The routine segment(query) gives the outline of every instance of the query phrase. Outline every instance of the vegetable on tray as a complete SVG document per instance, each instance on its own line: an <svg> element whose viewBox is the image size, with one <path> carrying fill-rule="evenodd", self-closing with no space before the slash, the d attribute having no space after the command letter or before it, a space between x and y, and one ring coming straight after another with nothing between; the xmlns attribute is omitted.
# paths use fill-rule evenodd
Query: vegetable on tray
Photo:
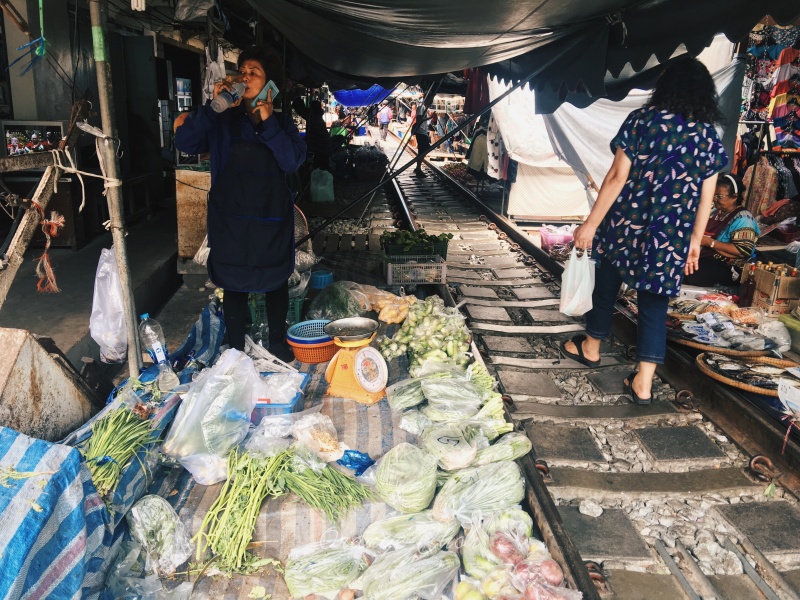
<svg viewBox="0 0 800 600"><path fill-rule="evenodd" d="M132 409L125 403L93 422L92 427L92 435L79 449L83 455L92 475L92 480L100 496L107 499L115 490L122 472L129 462L142 448L156 441L157 435L153 432L147 406L141 404Z"/></svg>

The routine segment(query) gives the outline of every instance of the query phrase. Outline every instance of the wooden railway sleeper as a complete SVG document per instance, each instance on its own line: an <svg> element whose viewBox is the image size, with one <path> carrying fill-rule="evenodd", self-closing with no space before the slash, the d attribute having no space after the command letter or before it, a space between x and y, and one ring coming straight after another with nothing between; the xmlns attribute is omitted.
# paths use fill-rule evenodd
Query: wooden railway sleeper
<svg viewBox="0 0 800 600"><path fill-rule="evenodd" d="M769 458L763 455L755 455L750 460L748 467L750 474L757 479L769 483L777 482L782 474L775 466Z"/></svg>

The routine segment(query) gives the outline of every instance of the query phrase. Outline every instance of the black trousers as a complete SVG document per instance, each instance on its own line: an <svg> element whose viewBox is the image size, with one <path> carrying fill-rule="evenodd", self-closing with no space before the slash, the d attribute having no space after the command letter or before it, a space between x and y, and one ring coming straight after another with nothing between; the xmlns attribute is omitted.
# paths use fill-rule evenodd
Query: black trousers
<svg viewBox="0 0 800 600"><path fill-rule="evenodd" d="M230 346L243 352L245 342L246 326L250 316L248 304L248 293L224 290L223 303L224 318ZM288 280L279 288L273 291L265 292L267 319L269 330L269 344L275 344L284 341L286 329L286 319L289 307Z"/></svg>
<svg viewBox="0 0 800 600"><path fill-rule="evenodd" d="M414 134L417 142L417 162L416 171L421 173L425 154L431 146L430 139L428 135Z"/></svg>

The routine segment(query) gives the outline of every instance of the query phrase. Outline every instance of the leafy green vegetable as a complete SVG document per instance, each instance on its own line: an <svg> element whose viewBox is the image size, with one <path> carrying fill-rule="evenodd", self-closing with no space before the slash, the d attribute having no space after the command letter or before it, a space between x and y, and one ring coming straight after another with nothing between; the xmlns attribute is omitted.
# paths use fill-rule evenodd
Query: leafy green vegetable
<svg viewBox="0 0 800 600"><path fill-rule="evenodd" d="M375 489L383 500L395 509L405 513L417 513L427 508L434 496L436 489L437 459L413 444L403 443L391 449L381 460L377 468Z"/></svg>
<svg viewBox="0 0 800 600"><path fill-rule="evenodd" d="M532 447L531 442L525 434L513 432L503 436L492 445L478 450L476 457L471 466L479 466L491 463L503 461L515 460L529 453Z"/></svg>
<svg viewBox="0 0 800 600"><path fill-rule="evenodd" d="M436 245L446 244L449 240L453 238L453 234L448 233L444 233L437 235L427 234L424 229L419 229L415 231L399 230L387 230L382 233L380 239L381 244L384 249L391 249L392 245L401 247L403 253L409 253L413 250L423 254L434 253L436 249Z"/></svg>
<svg viewBox="0 0 800 600"><path fill-rule="evenodd" d="M379 557L366 571L363 578L365 597L371 600L405 600L418 597L429 598L439 598L444 590L459 570L460 562L457 554L449 551L439 552L419 558L413 546L387 553Z"/></svg>
<svg viewBox="0 0 800 600"><path fill-rule="evenodd" d="M437 519L448 520L455 517L464 522L469 521L476 511L485 512L501 510L520 502L524 496L524 483L517 465L509 460L477 467L470 467L457 472L447 480L437 495L432 509Z"/></svg>
<svg viewBox="0 0 800 600"><path fill-rule="evenodd" d="M456 519L443 522L436 520L429 509L418 513L392 516L370 524L364 532L362 538L363 542L369 547L381 550L391 550L409 546L415 546L419 547L428 546L440 548L446 545L453 539L460 529L460 525Z"/></svg>
<svg viewBox="0 0 800 600"><path fill-rule="evenodd" d="M294 598L302 598L310 594L337 591L347 586L358 577L367 566L365 555L366 551L364 547L343 545L334 547L322 548L315 544L307 548L300 548L293 552L285 567L284 578L290 592Z"/></svg>
<svg viewBox="0 0 800 600"><path fill-rule="evenodd" d="M349 317L358 316L370 307L365 294L357 290L359 285L346 281L339 281L327 286L314 298L307 313L307 319L314 320L335 320Z"/></svg>

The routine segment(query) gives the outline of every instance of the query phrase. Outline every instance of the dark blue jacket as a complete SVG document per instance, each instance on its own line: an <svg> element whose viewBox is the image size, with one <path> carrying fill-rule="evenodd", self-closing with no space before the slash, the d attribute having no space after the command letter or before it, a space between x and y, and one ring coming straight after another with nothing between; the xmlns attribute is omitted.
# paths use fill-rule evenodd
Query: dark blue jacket
<svg viewBox="0 0 800 600"><path fill-rule="evenodd" d="M212 185L226 164L232 139L231 119L237 118L241 120L241 134L244 140L253 143L263 143L272 151L281 170L285 173L293 173L306 159L306 145L289 115L276 112L267 120L253 126L242 106L235 107L220 113L215 113L208 102L189 115L182 126L178 128L175 134L175 147L186 154L199 154L210 152L211 174Z"/></svg>

